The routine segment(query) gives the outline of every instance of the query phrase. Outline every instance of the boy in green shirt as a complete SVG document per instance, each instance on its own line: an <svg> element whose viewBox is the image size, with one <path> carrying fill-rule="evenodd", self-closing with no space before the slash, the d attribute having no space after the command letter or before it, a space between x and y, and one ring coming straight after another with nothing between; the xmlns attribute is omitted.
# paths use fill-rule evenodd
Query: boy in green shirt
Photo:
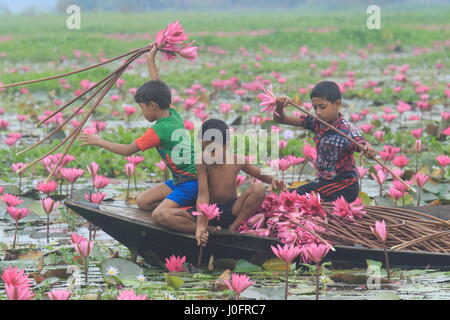
<svg viewBox="0 0 450 320"><path fill-rule="evenodd" d="M171 103L171 92L168 86L159 79L159 74L155 62L156 46L147 54L147 59L150 76L152 80L141 86L136 92L135 100L140 106L144 117L150 122L156 122L144 135L128 145L110 142L93 135L81 134L79 138L83 145L95 145L120 155L127 156L155 147L163 160L172 173L174 179L153 187L137 196L137 204L140 209L153 211L152 216L155 222L160 222L159 217L164 209L185 207L195 204L198 188L194 149L194 145L190 141L190 135L184 127L184 122L179 113L170 107Z"/></svg>

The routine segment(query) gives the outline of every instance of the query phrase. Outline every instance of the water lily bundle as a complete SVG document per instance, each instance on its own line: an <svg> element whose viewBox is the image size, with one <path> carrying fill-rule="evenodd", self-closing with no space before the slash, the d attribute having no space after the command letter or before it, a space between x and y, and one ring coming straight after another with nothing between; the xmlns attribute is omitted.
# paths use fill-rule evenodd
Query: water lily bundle
<svg viewBox="0 0 450 320"><path fill-rule="evenodd" d="M45 78L0 86L0 89L4 89L19 86L61 78L103 66L118 60L125 59L120 66L103 79L89 87L79 95L62 106L57 110L42 118L36 125L39 126L46 123L76 102L83 103L78 108L45 137L39 141L18 153L21 154L35 148L36 147L49 139L77 116L83 109L82 119L71 133L58 144L45 154L20 169L18 173L22 172L44 159L66 145L61 157L53 166L46 181L48 182L51 178L61 166L64 158L67 154L80 133L87 122L94 113L108 92L117 82L130 65L136 60L156 46L166 60L174 60L178 57L184 58L190 61L194 61L197 56L197 47L193 47L193 42L190 42L184 30L179 21L170 24L164 29L158 32L154 43L141 48L136 49L124 54L91 66L70 72ZM83 110L88 104L92 104L87 110Z"/></svg>
<svg viewBox="0 0 450 320"><path fill-rule="evenodd" d="M368 248L384 248L371 231L370 227L374 225L376 221L384 220L389 228L391 236L385 242L386 247L391 250L407 250L440 253L450 253L450 222L422 213L400 208L369 206L363 206L360 200L350 203L346 202L343 198L339 198L332 203L325 203L321 201L319 195L311 194L299 195L295 192L272 193L267 195L258 213L241 224L238 228L238 232L278 238L281 243L302 247L311 244L339 245L352 246L358 244Z"/></svg>

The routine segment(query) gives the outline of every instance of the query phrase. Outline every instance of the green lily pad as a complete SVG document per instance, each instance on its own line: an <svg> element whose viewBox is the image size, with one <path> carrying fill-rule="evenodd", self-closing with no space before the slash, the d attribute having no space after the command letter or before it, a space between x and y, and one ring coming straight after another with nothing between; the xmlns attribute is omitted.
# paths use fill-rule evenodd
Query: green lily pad
<svg viewBox="0 0 450 320"><path fill-rule="evenodd" d="M250 287L240 294L241 298L251 299L262 300L260 299L267 300L284 300L285 290L284 286L280 286L282 287L263 287L265 288Z"/></svg>
<svg viewBox="0 0 450 320"><path fill-rule="evenodd" d="M378 292L375 296L367 298L369 299L367 300L401 300L397 293L394 291L381 291L383 292Z"/></svg>
<svg viewBox="0 0 450 320"><path fill-rule="evenodd" d="M184 283L184 280L181 278L168 273L164 273L165 279L168 286L176 290L181 287Z"/></svg>
<svg viewBox="0 0 450 320"><path fill-rule="evenodd" d="M235 273L246 273L262 271L264 270L260 267L256 265L252 264L245 260L241 259L236 262L236 266L234 270Z"/></svg>
<svg viewBox="0 0 450 320"><path fill-rule="evenodd" d="M113 259L108 259L101 262L100 267L100 271L103 276L107 279L111 277L107 273L108 267L114 267L118 269L118 273L117 277L122 281L127 280L136 280L136 277L144 274L143 269L137 265L127 260L119 258L111 258Z"/></svg>
<svg viewBox="0 0 450 320"><path fill-rule="evenodd" d="M395 205L394 201L392 199L388 198L380 197L376 197L375 200L376 205L379 206L390 207L394 207Z"/></svg>

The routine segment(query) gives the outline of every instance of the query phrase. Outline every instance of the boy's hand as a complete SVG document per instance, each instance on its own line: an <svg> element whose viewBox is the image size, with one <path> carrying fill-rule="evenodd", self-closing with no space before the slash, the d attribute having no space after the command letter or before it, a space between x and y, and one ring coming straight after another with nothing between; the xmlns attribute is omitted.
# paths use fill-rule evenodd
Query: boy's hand
<svg viewBox="0 0 450 320"><path fill-rule="evenodd" d="M374 158L376 154L376 152L373 146L370 144L366 142L365 144L365 148L363 150L364 155L365 155L369 158Z"/></svg>
<svg viewBox="0 0 450 320"><path fill-rule="evenodd" d="M149 44L149 46L151 45L153 46L151 50L147 53L145 55L147 59L148 60L153 61L155 58L156 54L158 50L157 45L156 47L156 43L151 43L153 44Z"/></svg>
<svg viewBox="0 0 450 320"><path fill-rule="evenodd" d="M275 190L282 190L285 186L285 185L284 181L274 178L272 181L272 188Z"/></svg>
<svg viewBox="0 0 450 320"><path fill-rule="evenodd" d="M81 146L92 145L96 146L100 146L102 139L97 136L93 135L85 134L86 133L81 133L78 138L80 142L82 142Z"/></svg>
<svg viewBox="0 0 450 320"><path fill-rule="evenodd" d="M196 237L198 245L199 246L206 246L206 243L207 245L209 235L208 228L203 226L197 226L196 231Z"/></svg>
<svg viewBox="0 0 450 320"><path fill-rule="evenodd" d="M288 104L290 100L290 98L286 96L281 96L283 97L278 97L276 101L276 106L279 107L286 107Z"/></svg>

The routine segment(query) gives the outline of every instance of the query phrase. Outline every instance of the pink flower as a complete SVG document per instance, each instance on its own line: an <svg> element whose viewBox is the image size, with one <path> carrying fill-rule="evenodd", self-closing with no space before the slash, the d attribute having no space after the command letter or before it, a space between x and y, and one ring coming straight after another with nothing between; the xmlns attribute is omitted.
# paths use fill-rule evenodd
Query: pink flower
<svg viewBox="0 0 450 320"><path fill-rule="evenodd" d="M328 245L312 243L307 245L304 248L304 252L307 259L317 264L319 264L327 254L330 250L330 246Z"/></svg>
<svg viewBox="0 0 450 320"><path fill-rule="evenodd" d="M22 203L23 203L23 199L22 201L19 197L9 194L4 194L2 198L3 198L3 200L8 207L16 207Z"/></svg>
<svg viewBox="0 0 450 320"><path fill-rule="evenodd" d="M383 170L377 170L375 175L372 173L371 175L374 180L380 185L384 184L387 178L387 176Z"/></svg>
<svg viewBox="0 0 450 320"><path fill-rule="evenodd" d="M365 175L366 175L369 170L369 168L361 167L357 167L356 169L358 176L359 179L363 179Z"/></svg>
<svg viewBox="0 0 450 320"><path fill-rule="evenodd" d="M445 167L449 165L450 163L450 157L446 155L440 155L436 157L436 159L441 167Z"/></svg>
<svg viewBox="0 0 450 320"><path fill-rule="evenodd" d="M306 142L303 149L303 153L306 159L308 159L308 161L315 161L317 157L317 153L316 148L313 147L307 143Z"/></svg>
<svg viewBox="0 0 450 320"><path fill-rule="evenodd" d="M302 252L301 248L291 245L286 244L282 247L278 244L277 247L271 246L271 248L275 255L280 259L284 261L288 264L291 264L294 259Z"/></svg>
<svg viewBox="0 0 450 320"><path fill-rule="evenodd" d="M412 136L416 138L416 139L420 139L422 135L423 131L423 128L419 128L419 129L412 130L411 132Z"/></svg>
<svg viewBox="0 0 450 320"><path fill-rule="evenodd" d="M348 203L342 196L341 196L331 203L334 205L332 214L337 216L344 217L351 220L354 220L354 217L361 218L362 218L366 211L364 211L364 206L362 205L357 205Z"/></svg>
<svg viewBox="0 0 450 320"><path fill-rule="evenodd" d="M407 166L409 162L409 159L405 156L399 156L393 159L393 164L398 167L401 168L403 168Z"/></svg>
<svg viewBox="0 0 450 320"><path fill-rule="evenodd" d="M245 183L246 179L246 177L241 175L238 175L236 178L236 182L238 186L239 186Z"/></svg>
<svg viewBox="0 0 450 320"><path fill-rule="evenodd" d="M82 236L79 235L75 233L72 233L70 234L71 238L72 245L74 245L80 243L82 241L87 241L87 239Z"/></svg>
<svg viewBox="0 0 450 320"><path fill-rule="evenodd" d="M275 112L276 102L276 97L272 90L272 86L271 85L269 89L267 89L263 88L264 93L258 94L258 98L261 102L262 101L259 105L265 107L260 111L263 112L268 111L273 113Z"/></svg>
<svg viewBox="0 0 450 320"><path fill-rule="evenodd" d="M388 195L392 198L396 200L396 201L403 197L404 193L403 192L399 190L394 187L391 187L388 191Z"/></svg>
<svg viewBox="0 0 450 320"><path fill-rule="evenodd" d="M84 173L84 170L80 169L72 168L62 168L60 172L61 172L62 177L64 178L71 183L75 183Z"/></svg>
<svg viewBox="0 0 450 320"><path fill-rule="evenodd" d="M40 200L42 206L44 210L47 215L54 211L54 210L58 208L59 204L59 202L55 202L55 200L51 198L46 198Z"/></svg>
<svg viewBox="0 0 450 320"><path fill-rule="evenodd" d="M374 128L375 127L371 124L361 124L359 127L363 132L367 134L371 132Z"/></svg>
<svg viewBox="0 0 450 320"><path fill-rule="evenodd" d="M60 289L61 290L55 289L50 292L47 293L48 296L50 300L69 300L71 296L71 292L66 290Z"/></svg>
<svg viewBox="0 0 450 320"><path fill-rule="evenodd" d="M15 164L12 164L11 168L16 174L17 172L20 177L21 176L25 173L22 171L23 172L18 172L21 169L27 165L23 163L14 163Z"/></svg>
<svg viewBox="0 0 450 320"><path fill-rule="evenodd" d="M128 162L134 164L136 166L138 165L145 160L143 156L131 156L126 158Z"/></svg>
<svg viewBox="0 0 450 320"><path fill-rule="evenodd" d="M184 264L186 262L186 258L185 256L181 257L173 255L168 258L165 259L166 262L165 265L169 272L183 272L185 271Z"/></svg>
<svg viewBox="0 0 450 320"><path fill-rule="evenodd" d="M415 141L415 151L418 153L422 151L422 141L419 139Z"/></svg>
<svg viewBox="0 0 450 320"><path fill-rule="evenodd" d="M250 278L246 275L241 275L234 273L233 272L231 279L231 280L226 279L224 281L230 290L232 290L238 295L239 295L249 287L255 283L254 281L250 281Z"/></svg>
<svg viewBox="0 0 450 320"><path fill-rule="evenodd" d="M47 183L40 182L38 183L36 188L37 190L46 194L50 194L56 191L56 190L58 186L56 182L55 181L51 181Z"/></svg>
<svg viewBox="0 0 450 320"><path fill-rule="evenodd" d="M217 206L217 204L210 204L212 205L204 204L199 204L197 207L198 210L201 210L199 211L195 211L191 213L195 216L202 215L207 216L208 220L216 219L214 218L219 217L222 212L221 212Z"/></svg>
<svg viewBox="0 0 450 320"><path fill-rule="evenodd" d="M128 177L131 176L135 173L136 168L134 164L132 163L128 163L126 164L125 165L125 172Z"/></svg>
<svg viewBox="0 0 450 320"><path fill-rule="evenodd" d="M425 184L426 184L430 177L430 176L425 175L420 173L418 173L413 176L413 180L418 187L423 188Z"/></svg>
<svg viewBox="0 0 450 320"><path fill-rule="evenodd" d="M195 62L195 61L197 57L198 53L197 54L198 47L196 47L192 46L192 43L191 43L187 45L180 50L178 52L179 55L184 58L188 60L188 61Z"/></svg>
<svg viewBox="0 0 450 320"><path fill-rule="evenodd" d="M101 203L104 199L106 196L106 194L102 193L94 193L88 194L86 193L84 197L85 197L86 200L92 203L101 204Z"/></svg>
<svg viewBox="0 0 450 320"><path fill-rule="evenodd" d="M117 296L117 300L147 300L147 295L143 294L144 295L136 295L134 291L135 290L124 290L120 292L121 293Z"/></svg>
<svg viewBox="0 0 450 320"><path fill-rule="evenodd" d="M109 185L111 182L111 180L106 177L98 175L97 175L94 177L93 184L96 189L102 189Z"/></svg>
<svg viewBox="0 0 450 320"><path fill-rule="evenodd" d="M291 162L289 160L282 158L283 159L279 159L278 165L280 170L284 172L290 168L291 166Z"/></svg>
<svg viewBox="0 0 450 320"><path fill-rule="evenodd" d="M263 213L258 213L260 214L256 214L248 219L247 222L251 225L252 229L260 229L264 226L265 218L265 214Z"/></svg>
<svg viewBox="0 0 450 320"><path fill-rule="evenodd" d="M161 162L155 163L155 164L160 170L165 171L167 170L167 166L163 160L159 161Z"/></svg>
<svg viewBox="0 0 450 320"><path fill-rule="evenodd" d="M17 222L29 215L32 212L27 209L28 208L23 208L7 207L7 211L12 218Z"/></svg>
<svg viewBox="0 0 450 320"><path fill-rule="evenodd" d="M388 233L385 222L384 220L380 221L376 221L375 224L375 228L372 228L372 225L370 228L372 232L377 238L379 241L384 243L387 239Z"/></svg>
<svg viewBox="0 0 450 320"><path fill-rule="evenodd" d="M135 107L129 106L124 106L123 108L125 113L127 117L131 117L135 112L136 114L137 109Z"/></svg>
<svg viewBox="0 0 450 320"><path fill-rule="evenodd" d="M79 242L74 244L75 243L72 244L77 254L84 258L87 258L90 254L93 248L94 244L94 242L92 241L83 241L83 240Z"/></svg>
<svg viewBox="0 0 450 320"><path fill-rule="evenodd" d="M401 114L407 111L410 111L412 109L411 105L408 104L408 103L401 101L399 101L397 107L397 111Z"/></svg>
<svg viewBox="0 0 450 320"><path fill-rule="evenodd" d="M32 300L34 296L34 294L30 288L26 286L16 286L5 284L5 289L7 296L9 300Z"/></svg>
<svg viewBox="0 0 450 320"><path fill-rule="evenodd" d="M92 162L87 168L88 171L92 177L95 177L97 174L99 169L99 165L95 162Z"/></svg>
<svg viewBox="0 0 450 320"><path fill-rule="evenodd" d="M17 286L26 287L31 287L30 280L23 270L20 270L16 267L12 268L12 266L7 267L9 268L5 268L3 273L1 277L3 281L6 285Z"/></svg>

